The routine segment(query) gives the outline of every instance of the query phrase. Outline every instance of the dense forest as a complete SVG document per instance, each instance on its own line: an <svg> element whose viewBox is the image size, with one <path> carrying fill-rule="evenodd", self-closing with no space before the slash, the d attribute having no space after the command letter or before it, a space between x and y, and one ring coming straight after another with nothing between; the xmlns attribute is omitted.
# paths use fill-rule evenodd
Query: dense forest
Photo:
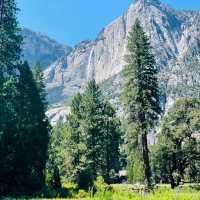
<svg viewBox="0 0 200 200"><path fill-rule="evenodd" d="M99 190L110 185L123 182L119 177L119 171L127 171L126 178L126 183L133 185L137 183L142 186L142 190L148 193L155 188L157 184L170 184L172 190L185 183L199 183L200 177L200 112L199 87L187 88L185 95L181 97L165 112L163 105L164 93L159 81L161 77L158 77L159 72L148 37L141 26L140 21L136 20L128 37L127 54L124 59L126 63L123 69L123 77L124 81L123 90L120 98L123 106L123 117L117 116L115 108L103 94L95 80L89 80L83 93L76 94L71 101L70 112L65 121L59 121L55 127L51 126L45 114L48 107L46 99L45 83L40 62L30 67L28 62L22 60L22 47L23 39L20 33L20 28L16 17L18 12L15 0L0 0L0 196L12 196L55 197L59 196L73 197L68 187L74 187L76 191L89 192L93 195ZM156 139L154 143L150 142L149 134L154 133Z"/></svg>

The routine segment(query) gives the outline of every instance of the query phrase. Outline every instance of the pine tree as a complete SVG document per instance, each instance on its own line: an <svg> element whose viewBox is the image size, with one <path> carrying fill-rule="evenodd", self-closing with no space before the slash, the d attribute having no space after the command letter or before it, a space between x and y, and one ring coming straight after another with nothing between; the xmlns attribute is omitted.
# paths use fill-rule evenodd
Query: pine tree
<svg viewBox="0 0 200 200"><path fill-rule="evenodd" d="M120 122L116 116L115 110L114 109L110 104L109 102L105 100L104 102L104 106L102 115L103 119L103 123L102 130L104 133L101 141L103 146L103 152L102 154L103 156L101 164L102 164L102 175L106 183L112 183L115 175L118 172L119 168L119 155L120 157L119 149L121 134L120 126L121 126Z"/></svg>
<svg viewBox="0 0 200 200"><path fill-rule="evenodd" d="M18 65L19 75L17 83L14 80L14 87L13 85L13 81L6 82L5 86L0 94L3 100L6 96L5 103L6 107L2 113L3 117L0 126L1 130L0 147L1 156L0 161L1 166L0 175L1 186L0 187L2 196L10 194L14 195L29 194L29 195L38 190L44 185L44 171L46 163L49 125L45 115L45 107L42 101L31 71L28 64L26 63ZM7 97L11 97L8 100Z"/></svg>
<svg viewBox="0 0 200 200"><path fill-rule="evenodd" d="M17 93L18 93L16 88L17 80L18 62L21 55L21 49L20 47L22 42L22 38L19 33L20 30L16 18L17 10L16 5L14 0L1 0L0 3L0 114L1 112L0 119L0 132L3 134L8 125L14 125L14 120L16 120L16 116L15 112L16 104L13 103L16 101ZM15 130L14 126L12 130Z"/></svg>
<svg viewBox="0 0 200 200"><path fill-rule="evenodd" d="M16 116L17 106L16 102L19 94L16 88L16 80L14 77L10 77L1 85L0 92L0 167L0 184L0 196L6 194L8 194L13 187L16 183L13 181L13 177L15 177L16 173L14 164L16 160L14 159L16 150L16 141L18 138L17 132L18 126L18 117Z"/></svg>
<svg viewBox="0 0 200 200"><path fill-rule="evenodd" d="M47 148L49 137L48 138L49 126L48 121L45 114L45 106L43 102L41 97L43 93L42 88L38 88L31 71L29 66L26 62L20 66L19 70L20 74L18 86L18 90L20 91L19 102L19 109L18 114L20 119L19 124L20 126L18 132L23 138L19 140L24 141L23 148L25 148L21 150L21 153L25 154L24 157L27 158L27 163L24 170L28 169L32 171L27 178L28 187L24 186L27 191L31 192L39 190L44 184L44 171L46 163L47 157Z"/></svg>
<svg viewBox="0 0 200 200"><path fill-rule="evenodd" d="M46 95L47 95L44 82L45 82L44 77L42 70L42 66L41 66L40 62L37 62L34 66L33 64L32 71L33 77L36 83L37 88L40 94L40 97L42 101L44 106L45 106L45 109L47 109L47 104Z"/></svg>
<svg viewBox="0 0 200 200"><path fill-rule="evenodd" d="M1 18L0 19L0 52L0 80L5 77L6 74L16 74L17 65L16 65L20 58L21 54L21 50L22 38L20 34L20 30L18 26L18 23L16 19L17 10L15 0L1 0L0 10L0 14Z"/></svg>
<svg viewBox="0 0 200 200"><path fill-rule="evenodd" d="M13 178L18 172L15 171L15 166L12 164L15 163L15 155L17 143L16 141L18 138L17 132L18 128L18 123L19 119L17 113L18 108L18 104L17 100L19 95L19 92L17 88L18 78L18 62L20 58L21 54L21 48L22 38L19 33L20 30L16 18L17 10L16 5L14 0L1 0L0 3L0 163L1 167L0 174L0 195L8 193L11 189L11 184L17 184L13 181Z"/></svg>
<svg viewBox="0 0 200 200"><path fill-rule="evenodd" d="M86 137L86 145L88 150L86 154L87 159L90 164L90 166L92 173L93 181L97 177L99 166L101 162L101 157L102 146L101 139L103 136L103 132L101 132L101 128L103 124L102 117L103 100L101 94L101 92L94 80L88 83L86 90L83 97L83 105L84 109L83 116L84 119L81 125L82 127L83 133Z"/></svg>
<svg viewBox="0 0 200 200"><path fill-rule="evenodd" d="M51 135L49 149L49 158L47 166L48 171L53 179L54 172L54 168L57 167L59 168L61 179L67 181L71 181L77 183L80 187L85 185L81 183L81 177L85 171L85 156L86 149L84 141L83 143L84 138L82 134L80 129L80 125L82 118L81 107L82 99L82 95L78 93L78 94L73 97L71 104L71 113L67 116L67 120L65 123L60 121L57 124L54 128Z"/></svg>
<svg viewBox="0 0 200 200"><path fill-rule="evenodd" d="M69 158L68 149L69 145L68 140L69 142L68 136L68 132L66 128L64 123L62 121L58 121L57 125L53 128L50 134L50 139L48 147L48 159L46 167L46 176L47 178L46 183L51 186L54 187L54 183L57 182L58 178L58 173L59 171L60 180L62 177L62 180L67 181L70 174L69 172L68 174L69 168L68 170L69 161L68 163ZM54 170L57 168L57 172Z"/></svg>
<svg viewBox="0 0 200 200"><path fill-rule="evenodd" d="M115 116L115 113L113 109L110 105L104 98L101 92L99 87L93 79L88 84L85 92L83 96L82 111L83 115L83 119L81 125L81 129L86 138L86 146L87 150L86 155L86 159L89 164L89 167L92 173L93 182L96 179L97 175L103 176L107 183L110 181L110 174L111 170L118 171L119 161L119 143L120 139L119 128L119 124Z"/></svg>
<svg viewBox="0 0 200 200"><path fill-rule="evenodd" d="M144 179L146 189L149 190L151 183L151 174L149 160L149 153L147 141L147 136L154 126L159 114L160 114L159 97L157 78L157 70L155 65L155 61L151 51L150 45L148 39L143 30L138 19L136 21L129 35L128 40L128 55L126 56L126 60L127 64L124 69L123 72L125 82L123 94L123 100L129 126L129 135L130 141L128 141L130 149L132 149L128 154L132 154L138 149L142 152L141 157L143 165L144 175Z"/></svg>
<svg viewBox="0 0 200 200"><path fill-rule="evenodd" d="M82 95L78 93L79 94L75 95L72 101L71 106L71 113L68 117L68 121L67 126L69 134L69 138L70 142L69 149L71 161L71 167L72 171L71 176L72 181L73 181L79 184L77 185L82 185L78 182L80 182L79 177L82 172L81 172L83 167L85 164L83 160L84 160L85 155L84 155L86 151L86 147L84 142L84 138L80 129L80 125L82 118L81 108L82 100Z"/></svg>
<svg viewBox="0 0 200 200"><path fill-rule="evenodd" d="M27 63L22 64L20 61L22 37L20 36L17 19L16 18L17 10L16 5L14 0L1 0L0 3L0 114L0 164L1 168L0 173L0 195L6 195L10 194L15 195L31 194L35 191L39 190L44 184L44 169L46 162L49 125L45 115L44 94L44 86L37 87L38 83L36 83ZM41 78L40 80L41 85L43 84Z"/></svg>
<svg viewBox="0 0 200 200"><path fill-rule="evenodd" d="M55 129L56 137L53 133L54 140L52 149L59 149L56 154L55 156L56 163L60 169L60 173L64 179L68 178L72 181L78 184L79 188L86 189L92 186L97 177L98 176L102 176L108 184L112 182L112 177L119 169L119 155L120 131L120 123L116 116L115 111L107 100L103 96L99 87L93 79L88 84L85 91L82 95L78 94L72 99L71 108L71 112L68 116L67 122L59 128L59 131ZM62 152L61 148L67 150L62 153L57 153ZM64 168L62 163L65 163ZM62 162L58 163L60 159ZM61 137L63 139L57 139Z"/></svg>

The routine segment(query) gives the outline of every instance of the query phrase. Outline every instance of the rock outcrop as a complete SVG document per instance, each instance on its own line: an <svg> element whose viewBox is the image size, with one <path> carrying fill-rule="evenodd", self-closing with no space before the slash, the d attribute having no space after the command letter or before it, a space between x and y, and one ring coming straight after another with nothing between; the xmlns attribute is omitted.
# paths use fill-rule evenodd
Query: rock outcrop
<svg viewBox="0 0 200 200"><path fill-rule="evenodd" d="M137 0L131 4L127 12L126 12L102 30L95 41L85 41L79 44L69 53L67 53L52 64L44 71L45 75L48 94L48 100L50 104L58 103L71 97L75 92L83 90L88 80L95 78L99 83L111 78L120 73L125 63L124 60L124 56L126 53L127 37L136 18L140 20L143 27L150 39L159 69L166 69L176 60L182 61L189 55L195 55L199 53L200 47L200 12L196 11L178 11L164 4L157 0Z"/></svg>
<svg viewBox="0 0 200 200"><path fill-rule="evenodd" d="M60 44L54 40L40 33L37 33L30 30L26 28L22 28L22 35L24 39L23 44L23 59L28 61L30 65L31 66L37 62L41 62L41 64L44 68L44 69L61 57L70 53L72 49L71 47L65 46Z"/></svg>

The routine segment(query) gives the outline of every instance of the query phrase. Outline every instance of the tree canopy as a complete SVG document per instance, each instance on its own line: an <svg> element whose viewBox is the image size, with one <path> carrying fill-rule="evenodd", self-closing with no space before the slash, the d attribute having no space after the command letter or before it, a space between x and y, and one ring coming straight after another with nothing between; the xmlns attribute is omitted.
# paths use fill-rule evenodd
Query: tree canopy
<svg viewBox="0 0 200 200"><path fill-rule="evenodd" d="M148 133L153 129L158 119L159 115L161 111L159 101L159 94L157 76L157 70L154 57L151 51L150 44L148 38L142 28L138 19L137 19L131 30L129 34L127 47L128 53L125 58L127 63L125 66L123 71L124 81L123 101L126 115L126 119L128 124L127 135L128 148L129 152L128 155L131 159L130 162L134 162L133 159L139 156L139 158L135 159L137 163L139 159L143 165L144 180L147 190L150 188L151 182L151 176L148 151L147 138Z"/></svg>
<svg viewBox="0 0 200 200"><path fill-rule="evenodd" d="M154 174L156 179L165 182L170 181L172 188L180 184L180 182L185 180L186 170L190 168L194 170L197 166L199 159L199 153L200 147L199 138L198 133L199 135L200 109L200 100L193 98L185 98L177 101L174 105L168 112L163 120L160 132L158 136L158 141L153 151L153 162Z"/></svg>

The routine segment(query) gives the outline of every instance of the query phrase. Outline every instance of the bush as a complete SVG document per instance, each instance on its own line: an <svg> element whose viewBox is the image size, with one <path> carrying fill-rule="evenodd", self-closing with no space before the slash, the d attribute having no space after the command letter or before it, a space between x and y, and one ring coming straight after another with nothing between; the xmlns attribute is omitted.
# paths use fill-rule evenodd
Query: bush
<svg viewBox="0 0 200 200"><path fill-rule="evenodd" d="M82 169L79 173L76 180L75 181L77 184L79 189L88 190L92 187L93 187L94 178L93 175L92 170L89 168L84 168L86 169Z"/></svg>
<svg viewBox="0 0 200 200"><path fill-rule="evenodd" d="M94 183L95 190L98 192L105 192L107 190L108 186L104 181L103 177L102 176L98 176L100 177L97 177L96 181Z"/></svg>
<svg viewBox="0 0 200 200"><path fill-rule="evenodd" d="M76 199L87 198L90 196L89 193L84 190L79 190L78 194L75 195L75 197Z"/></svg>
<svg viewBox="0 0 200 200"><path fill-rule="evenodd" d="M74 197L78 192L78 186L76 184L69 182L65 182L62 184L62 188L68 191L68 197Z"/></svg>
<svg viewBox="0 0 200 200"><path fill-rule="evenodd" d="M139 159L135 159L134 162L130 163L129 162L128 171L128 177L129 177L128 179L129 183L133 184L136 183L142 183L144 180L143 169L141 161Z"/></svg>
<svg viewBox="0 0 200 200"><path fill-rule="evenodd" d="M53 187L47 186L43 188L40 192L36 193L36 195L34 196L41 198L57 198L61 197L62 198L66 198L71 197L71 194L69 190L65 188L54 189Z"/></svg>

